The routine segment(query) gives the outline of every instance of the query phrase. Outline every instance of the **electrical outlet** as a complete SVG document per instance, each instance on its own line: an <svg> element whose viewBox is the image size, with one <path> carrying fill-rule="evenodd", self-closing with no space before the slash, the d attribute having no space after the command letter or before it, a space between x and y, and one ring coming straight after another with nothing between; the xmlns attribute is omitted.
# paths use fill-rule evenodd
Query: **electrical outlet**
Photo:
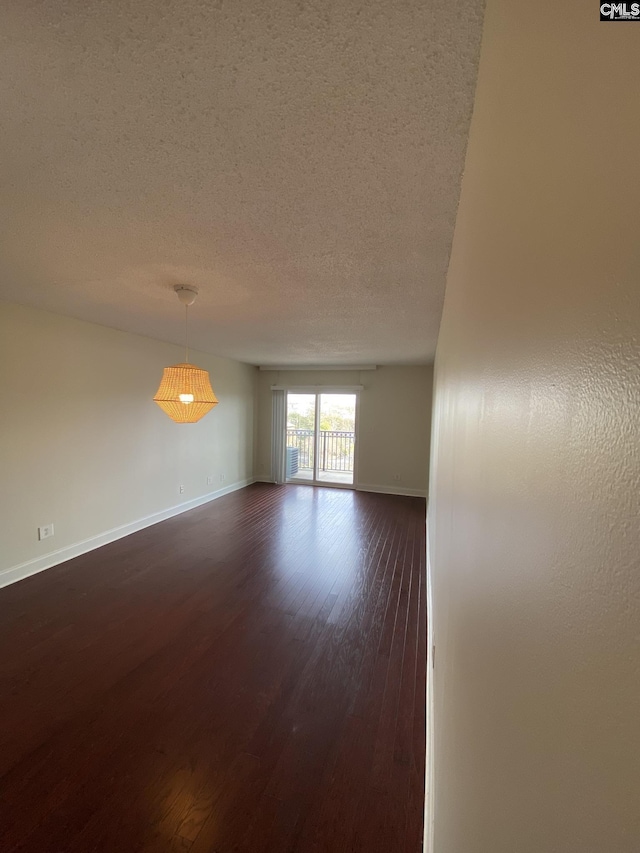
<svg viewBox="0 0 640 853"><path fill-rule="evenodd" d="M226 479L226 475L224 474L220 474L220 483L224 483Z"/></svg>
<svg viewBox="0 0 640 853"><path fill-rule="evenodd" d="M208 476L207 479L207 485L212 485L213 483L213 476Z"/></svg>
<svg viewBox="0 0 640 853"><path fill-rule="evenodd" d="M399 481L401 480L401 476L399 474L395 474L394 476L393 474L393 480L398 482Z"/></svg>
<svg viewBox="0 0 640 853"><path fill-rule="evenodd" d="M53 523L47 525L39 527L38 530L38 538L40 541L51 537L54 535L54 527Z"/></svg>
<svg viewBox="0 0 640 853"><path fill-rule="evenodd" d="M179 488L179 493L182 494L184 493L185 489L184 485L180 485Z"/></svg>

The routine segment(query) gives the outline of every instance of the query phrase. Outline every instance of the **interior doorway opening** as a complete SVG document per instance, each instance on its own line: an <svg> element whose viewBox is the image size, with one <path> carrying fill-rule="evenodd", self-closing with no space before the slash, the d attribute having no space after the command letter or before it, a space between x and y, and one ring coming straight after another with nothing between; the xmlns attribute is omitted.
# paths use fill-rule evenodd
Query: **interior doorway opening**
<svg viewBox="0 0 640 853"><path fill-rule="evenodd" d="M356 393L307 393L288 391L287 396L285 431L286 473L287 482L306 483L349 487L354 485L355 479L356 418L357 398Z"/></svg>

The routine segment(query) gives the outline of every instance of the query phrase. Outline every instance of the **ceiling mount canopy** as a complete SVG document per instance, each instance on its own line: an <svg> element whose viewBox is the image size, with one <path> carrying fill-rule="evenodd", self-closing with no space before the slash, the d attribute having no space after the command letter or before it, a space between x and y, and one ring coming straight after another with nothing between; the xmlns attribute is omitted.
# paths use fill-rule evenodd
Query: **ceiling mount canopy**
<svg viewBox="0 0 640 853"><path fill-rule="evenodd" d="M198 288L190 285L177 284L173 288L177 295L180 302L188 307L194 304L199 292Z"/></svg>
<svg viewBox="0 0 640 853"><path fill-rule="evenodd" d="M198 289L190 285L174 285L175 291L181 303L185 305L185 361L165 368L160 385L153 399L162 410L176 423L195 423L210 411L218 402L211 385L208 372L189 363L188 342L188 308L196 301Z"/></svg>

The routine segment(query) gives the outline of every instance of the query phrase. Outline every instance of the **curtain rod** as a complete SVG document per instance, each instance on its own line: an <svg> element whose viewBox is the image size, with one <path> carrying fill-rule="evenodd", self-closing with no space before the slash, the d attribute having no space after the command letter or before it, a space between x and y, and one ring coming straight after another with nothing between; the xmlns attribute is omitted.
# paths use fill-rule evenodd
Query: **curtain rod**
<svg viewBox="0 0 640 853"><path fill-rule="evenodd" d="M324 385L310 385L298 386L291 384L285 385L271 385L271 391L291 391L301 393L352 393L358 391L365 390L363 385L342 386Z"/></svg>
<svg viewBox="0 0 640 853"><path fill-rule="evenodd" d="M277 365L273 366L269 365L260 365L258 370L263 371L285 372L288 371L355 371L368 371L377 369L377 365Z"/></svg>

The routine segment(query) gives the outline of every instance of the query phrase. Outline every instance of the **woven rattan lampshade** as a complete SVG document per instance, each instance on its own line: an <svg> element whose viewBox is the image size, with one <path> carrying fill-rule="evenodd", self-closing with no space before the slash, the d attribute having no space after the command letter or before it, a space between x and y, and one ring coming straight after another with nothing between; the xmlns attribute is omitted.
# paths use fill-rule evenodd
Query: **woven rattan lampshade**
<svg viewBox="0 0 640 853"><path fill-rule="evenodd" d="M211 385L208 372L188 363L181 363L164 368L163 375L159 388L153 399L168 416L177 423L195 423L211 410L218 402Z"/></svg>
<svg viewBox="0 0 640 853"><path fill-rule="evenodd" d="M194 423L198 421L219 403L213 391L208 372L189 363L188 336L188 309L194 302L198 294L198 289L188 285L175 285L174 289L181 303L185 305L185 362L164 368L161 383L153 399L157 404L175 423Z"/></svg>

